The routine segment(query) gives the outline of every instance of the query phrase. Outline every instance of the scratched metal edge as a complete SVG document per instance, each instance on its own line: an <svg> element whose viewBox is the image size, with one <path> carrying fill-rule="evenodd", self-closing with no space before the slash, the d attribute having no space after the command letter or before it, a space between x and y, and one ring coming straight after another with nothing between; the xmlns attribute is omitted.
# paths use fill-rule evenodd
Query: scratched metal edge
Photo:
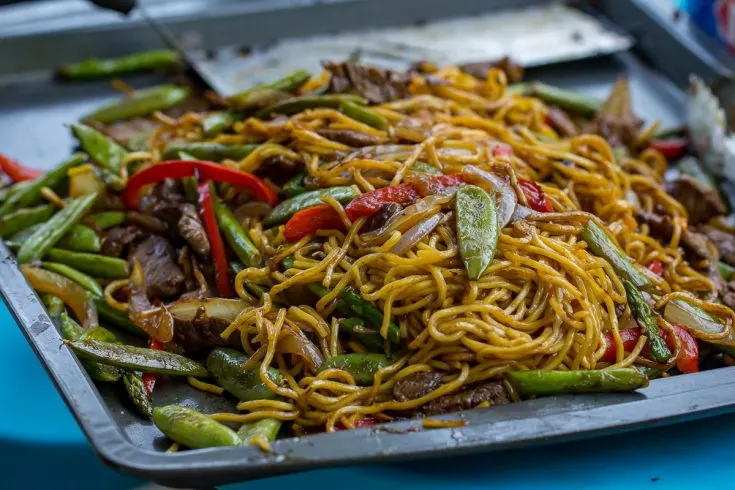
<svg viewBox="0 0 735 490"><path fill-rule="evenodd" d="M212 449L166 454L143 450L133 445L118 428L95 387L71 352L61 346L61 340L36 295L27 284L6 247L0 243L0 291L12 314L96 451L105 462L120 470L173 486L206 486L313 468L369 461L391 461L521 447L533 444L545 444L648 427L735 410L734 367L654 381L646 390L632 394L611 394L539 399L508 406L449 415L443 418L464 417L470 425L464 428L429 430L411 433L404 430L421 423L416 421L389 424L389 429L365 429L275 441L273 454L267 455L254 448Z"/></svg>

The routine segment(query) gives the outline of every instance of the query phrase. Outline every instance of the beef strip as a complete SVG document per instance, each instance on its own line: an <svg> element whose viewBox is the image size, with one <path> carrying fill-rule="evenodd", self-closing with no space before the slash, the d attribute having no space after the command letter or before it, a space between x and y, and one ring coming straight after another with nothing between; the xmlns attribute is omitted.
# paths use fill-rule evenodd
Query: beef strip
<svg viewBox="0 0 735 490"><path fill-rule="evenodd" d="M720 297L723 303L730 308L735 309L735 280L731 280L730 282L724 283L720 290Z"/></svg>
<svg viewBox="0 0 735 490"><path fill-rule="evenodd" d="M551 126L563 136L570 137L577 136L578 132L576 127L573 121L565 111L555 106L551 106L548 110L547 115Z"/></svg>
<svg viewBox="0 0 735 490"><path fill-rule="evenodd" d="M220 334L229 326L229 322L210 318L203 316L204 310L202 307L192 320L186 321L174 318L174 336L172 342L166 345L167 349L182 354L192 354L207 349L219 346L228 345L227 341L221 338Z"/></svg>
<svg viewBox="0 0 735 490"><path fill-rule="evenodd" d="M181 207L181 216L178 222L178 231L180 235L191 247L196 253L203 257L208 257L211 251L208 237L195 206L186 202Z"/></svg>
<svg viewBox="0 0 735 490"><path fill-rule="evenodd" d="M717 216L723 215L727 212L727 208L716 190L708 187L689 175L681 175L666 184L666 191L681 203L685 208L689 216L689 224L694 225L708 220Z"/></svg>
<svg viewBox="0 0 735 490"><path fill-rule="evenodd" d="M485 80L490 69L494 68L498 68L505 72L508 83L518 83L524 78L524 71L523 67L512 60L508 57L504 57L498 60L482 62L468 63L459 65L460 69L476 78Z"/></svg>
<svg viewBox="0 0 735 490"><path fill-rule="evenodd" d="M322 136L331 140L353 147L361 147L378 145L380 143L380 139L370 134L360 133L356 131L343 129L321 129L316 132Z"/></svg>
<svg viewBox="0 0 735 490"><path fill-rule="evenodd" d="M428 416L471 409L483 402L487 402L492 406L510 403L508 396L502 383L498 381L491 381L467 388L457 393L442 396L418 408L416 412ZM444 378L443 374L438 372L422 372L409 376L398 381L393 388L393 398L400 402L418 399L427 395L441 386Z"/></svg>
<svg viewBox="0 0 735 490"><path fill-rule="evenodd" d="M254 173L259 177L270 180L280 186L300 172L303 167L299 161L291 159L283 155L274 155L266 158L262 161L258 168Z"/></svg>
<svg viewBox="0 0 735 490"><path fill-rule="evenodd" d="M728 233L710 225L702 225L697 229L712 242L713 242L719 253L721 259L729 265L735 266L735 235Z"/></svg>
<svg viewBox="0 0 735 490"><path fill-rule="evenodd" d="M405 74L351 62L336 63L332 62L324 62L323 67L331 73L329 92L335 93L349 93L362 96L370 102L376 104L383 103L407 97L408 93L409 76Z"/></svg>
<svg viewBox="0 0 735 490"><path fill-rule="evenodd" d="M146 133L157 127L159 123L147 118L135 118L129 120L114 122L109 124L105 124L93 121L85 121L85 123L93 127L115 141L124 146L127 146L133 138L142 133Z"/></svg>
<svg viewBox="0 0 735 490"><path fill-rule="evenodd" d="M648 224L651 236L663 241L669 241L673 235L674 231L674 225L670 216L647 212L638 210L634 215L639 222ZM706 259L711 260L712 256L707 237L700 233L687 229L682 233L681 244L688 252L692 254L691 258L697 260Z"/></svg>
<svg viewBox="0 0 735 490"><path fill-rule="evenodd" d="M389 219L403 209L402 205L398 203L387 203L382 205L379 211L368 218L364 230L366 232L376 230L384 226Z"/></svg>
<svg viewBox="0 0 735 490"><path fill-rule="evenodd" d="M111 228L102 240L101 249L101 254L113 257L121 257L130 245L143 240L148 234L136 226L127 226Z"/></svg>
<svg viewBox="0 0 735 490"><path fill-rule="evenodd" d="M169 231L177 229L178 223L181 213L181 206L185 201L180 182L172 179L165 179L162 183L156 186L152 191L147 193L141 197L139 209L143 213L154 217L167 223Z"/></svg>
<svg viewBox="0 0 735 490"><path fill-rule="evenodd" d="M175 296L183 292L185 278L177 263L173 247L166 239L155 235L151 235L134 247L128 255L128 260L132 263L135 259L140 263L144 275L146 287L146 294L150 297L167 298Z"/></svg>

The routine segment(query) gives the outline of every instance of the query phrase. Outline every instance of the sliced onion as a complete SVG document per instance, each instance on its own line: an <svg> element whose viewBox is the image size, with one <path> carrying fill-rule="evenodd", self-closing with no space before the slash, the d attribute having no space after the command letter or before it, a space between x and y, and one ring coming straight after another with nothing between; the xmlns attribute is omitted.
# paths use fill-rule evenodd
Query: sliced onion
<svg viewBox="0 0 735 490"><path fill-rule="evenodd" d="M442 205L451 201L453 195L434 195L421 199L414 204L407 207L390 217L383 226L377 229L363 234L362 239L369 243L377 243L385 241L395 231L404 232L423 220L437 213L440 209Z"/></svg>
<svg viewBox="0 0 735 490"><path fill-rule="evenodd" d="M54 295L60 298L65 304L69 306L79 322L85 329L94 326L98 325L98 317L96 308L93 299L85 289L75 282L65 277L53 272L43 269L37 268L27 265L22 265L21 270L29 283L33 289L41 293L45 293Z"/></svg>
<svg viewBox="0 0 735 490"><path fill-rule="evenodd" d="M173 339L174 321L172 315L165 306L155 307L150 303L146 294L146 289L144 277L140 263L136 260L133 265L132 273L130 277L131 285L131 295L129 303L128 311L131 321L148 334L152 339L165 343L169 342Z"/></svg>
<svg viewBox="0 0 735 490"><path fill-rule="evenodd" d="M69 180L69 195L72 197L79 197L94 193L98 193L99 196L103 196L106 192L106 187L104 183L95 173L91 167L87 167L87 169L80 169L80 171L73 173ZM102 201L101 197L98 201Z"/></svg>
<svg viewBox="0 0 735 490"><path fill-rule="evenodd" d="M525 219L532 216L537 216L542 214L528 207L524 206L518 203L515 208L511 218L510 223L514 223L517 221Z"/></svg>
<svg viewBox="0 0 735 490"><path fill-rule="evenodd" d="M242 221L245 217L261 218L268 214L272 208L268 203L261 201L251 201L238 207L233 213L238 222Z"/></svg>
<svg viewBox="0 0 735 490"><path fill-rule="evenodd" d="M685 328L694 336L700 339L716 344L731 345L735 345L735 334L732 329L707 312L684 300L676 299L667 303L664 312L664 317L669 323L681 326Z"/></svg>
<svg viewBox="0 0 735 490"><path fill-rule="evenodd" d="M377 160L403 160L410 157L415 148L413 145L378 145L364 147L348 155L343 161L344 162L356 159L366 158Z"/></svg>
<svg viewBox="0 0 735 490"><path fill-rule="evenodd" d="M200 318L220 320L231 323L245 307L250 306L247 301L240 299L212 298L201 299L195 298L182 299L168 305L168 309L177 321L193 321L198 315Z"/></svg>
<svg viewBox="0 0 735 490"><path fill-rule="evenodd" d="M301 358L305 363L310 371L316 372L323 362L323 359L319 350L314 343L309 340L303 333L294 329L285 324L284 329L286 333L278 342L277 347L277 351L282 354L292 354Z"/></svg>
<svg viewBox="0 0 735 490"><path fill-rule="evenodd" d="M462 171L469 181L481 187L495 197L497 204L498 219L500 228L504 227L511 221L517 202L517 198L515 192L509 183L496 175L478 168L472 165L466 165Z"/></svg>
<svg viewBox="0 0 735 490"><path fill-rule="evenodd" d="M434 215L420 222L404 233L399 241L391 248L390 252L397 255L401 255L418 243L426 236L431 233L443 218L443 214L439 212Z"/></svg>

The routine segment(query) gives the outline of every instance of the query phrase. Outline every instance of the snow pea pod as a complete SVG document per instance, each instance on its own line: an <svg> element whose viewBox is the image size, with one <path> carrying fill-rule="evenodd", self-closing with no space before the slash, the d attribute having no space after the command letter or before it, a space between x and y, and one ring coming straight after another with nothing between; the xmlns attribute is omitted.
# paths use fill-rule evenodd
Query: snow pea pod
<svg viewBox="0 0 735 490"><path fill-rule="evenodd" d="M499 234L499 227L495 202L489 194L479 187L471 185L461 185L455 196L457 239L458 237L459 250L470 280L478 280L491 263L496 252Z"/></svg>
<svg viewBox="0 0 735 490"><path fill-rule="evenodd" d="M325 107L328 108L339 109L347 102L359 105L366 105L368 101L359 96L347 94L331 94L329 95L309 95L290 98L282 101L277 102L257 112L254 117L261 119L269 117L278 114L291 115L309 109Z"/></svg>
<svg viewBox="0 0 735 490"><path fill-rule="evenodd" d="M558 106L563 109L581 114L585 116L593 116L602 106L602 101L594 97L581 93L563 89L540 82L534 82L525 87L524 94L537 97L547 104Z"/></svg>
<svg viewBox="0 0 735 490"><path fill-rule="evenodd" d="M367 325L364 319L353 317L343 320L340 324L340 331L344 332L352 339L358 342L370 352L380 352L384 351L385 342L376 329Z"/></svg>
<svg viewBox="0 0 735 490"><path fill-rule="evenodd" d="M57 208L52 203L31 208L23 208L12 212L0 219L0 238L10 237L36 224L48 221L53 215Z"/></svg>
<svg viewBox="0 0 735 490"><path fill-rule="evenodd" d="M66 277L72 280L80 285L97 297L101 297L104 295L104 291L100 284L92 277L64 264L52 262L43 262L41 267Z"/></svg>
<svg viewBox="0 0 735 490"><path fill-rule="evenodd" d="M81 252L96 253L101 250L101 241L98 234L91 228L85 225L80 224L76 224L57 242L57 248Z"/></svg>
<svg viewBox="0 0 735 490"><path fill-rule="evenodd" d="M56 248L52 248L44 257L49 260L67 265L84 273L97 277L113 279L122 279L129 277L129 266L126 261L118 258L104 256L96 254L77 252Z"/></svg>
<svg viewBox="0 0 735 490"><path fill-rule="evenodd" d="M277 395L260 379L259 367L248 371L242 371L242 365L249 359L246 354L230 348L214 348L208 356L206 364L208 369L219 385L242 401L247 401L263 399L274 399ZM267 370L269 378L278 386L284 382L282 374L276 369L269 367Z"/></svg>
<svg viewBox="0 0 735 490"><path fill-rule="evenodd" d="M146 372L183 376L207 377L208 373L206 368L201 364L183 356L162 350L155 350L116 343L104 342L92 339L70 341L66 342L78 356L84 359L100 362L119 367Z"/></svg>
<svg viewBox="0 0 735 490"><path fill-rule="evenodd" d="M328 359L319 367L318 373L328 369L337 369L345 371L352 375L356 384L362 386L366 386L372 384L378 370L389 366L396 361L392 358L383 354L378 354L374 353L368 354L360 354L354 353L335 356Z"/></svg>
<svg viewBox="0 0 735 490"><path fill-rule="evenodd" d="M184 102L190 96L190 88L167 84L136 91L125 97L102 107L88 114L82 118L104 123L109 123L120 120L125 120L147 115L157 111L162 111Z"/></svg>
<svg viewBox="0 0 735 490"><path fill-rule="evenodd" d="M524 395L550 395L576 393L629 391L648 386L648 377L636 368L617 368L619 369L597 370L546 371L536 370L507 372L506 376L519 394Z"/></svg>
<svg viewBox="0 0 735 490"><path fill-rule="evenodd" d="M294 214L299 211L316 205L323 204L322 197L331 197L342 203L348 202L358 196L358 192L354 187L338 186L307 192L296 196L282 202L270 211L263 221L264 226L268 227L283 223Z"/></svg>
<svg viewBox="0 0 735 490"><path fill-rule="evenodd" d="M82 362L85 369L92 379L96 381L107 382L114 382L120 379L121 375L121 371L119 368L101 363L86 360ZM68 341L78 341L84 336L85 332L66 312L61 312L59 319L59 329L63 338Z"/></svg>
<svg viewBox="0 0 735 490"><path fill-rule="evenodd" d="M207 136L212 136L229 130L234 124L236 122L245 118L244 114L230 111L218 111L209 114L202 120L202 129Z"/></svg>
<svg viewBox="0 0 735 490"><path fill-rule="evenodd" d="M96 298L93 298L99 317L105 324L113 325L139 337L147 337L147 335L129 319L127 312L121 311L113 308L107 304L104 298L100 297Z"/></svg>
<svg viewBox="0 0 735 490"><path fill-rule="evenodd" d="M56 73L59 78L70 80L82 80L112 77L136 72L175 68L180 62L180 55L174 50L150 50L152 51L139 52L119 57L100 59L95 58L87 59L81 62L65 65L57 69Z"/></svg>
<svg viewBox="0 0 735 490"><path fill-rule="evenodd" d="M88 216L83 220L85 224L98 231L103 231L113 227L125 224L127 221L127 216L125 212L121 211L105 211L103 212L95 213Z"/></svg>
<svg viewBox="0 0 735 490"><path fill-rule="evenodd" d="M289 197L294 197L300 194L302 194L308 191L305 185L305 181L306 173L300 173L290 179L283 185L282 190L285 195Z"/></svg>
<svg viewBox="0 0 735 490"><path fill-rule="evenodd" d="M266 418L251 423L243 424L237 432L238 437L240 437L242 445L248 445L256 437L261 437L270 442L276 439L282 424L281 420L272 418Z"/></svg>
<svg viewBox="0 0 735 490"><path fill-rule="evenodd" d="M240 160L246 157L260 145L254 144L230 144L210 142L174 142L167 145L163 155L165 159L173 159L178 158L180 152L184 152L198 160L213 161L218 162L225 159Z"/></svg>
<svg viewBox="0 0 735 490"><path fill-rule="evenodd" d="M207 416L189 408L173 405L153 408L152 419L157 428L173 441L193 449L226 446L236 446L241 444L241 440L233 430Z"/></svg>
<svg viewBox="0 0 735 490"><path fill-rule="evenodd" d="M40 295L40 298L44 304L50 317L55 318L59 317L61 313L66 312L64 302L59 297L52 294L45 293Z"/></svg>
<svg viewBox="0 0 735 490"><path fill-rule="evenodd" d="M52 218L45 223L24 242L18 252L17 257L19 263L25 263L42 258L75 224L77 224L93 205L97 198L97 194L93 193L70 201L66 207L57 212Z"/></svg>
<svg viewBox="0 0 735 490"><path fill-rule="evenodd" d="M353 102L347 101L342 103L339 107L340 112L352 119L363 123L374 128L385 131L389 125L387 120L377 113L371 110L361 106Z"/></svg>
<svg viewBox="0 0 735 490"><path fill-rule="evenodd" d="M105 168L115 173L119 172L120 165L122 160L128 152L124 148L114 141L92 127L79 123L73 123L71 127L72 132L79 142L83 150L90 155L93 160L101 165Z"/></svg>
<svg viewBox="0 0 735 490"><path fill-rule="evenodd" d="M230 210L213 193L215 213L219 227L225 239L240 260L248 267L257 267L261 265L262 261L262 257L258 249L240 225Z"/></svg>

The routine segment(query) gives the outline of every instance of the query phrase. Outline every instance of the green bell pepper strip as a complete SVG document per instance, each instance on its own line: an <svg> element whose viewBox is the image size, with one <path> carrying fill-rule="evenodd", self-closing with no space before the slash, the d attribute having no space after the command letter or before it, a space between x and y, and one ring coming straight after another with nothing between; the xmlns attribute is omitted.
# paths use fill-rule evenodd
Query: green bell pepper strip
<svg viewBox="0 0 735 490"><path fill-rule="evenodd" d="M79 123L73 123L71 127L72 132L79 142L83 150L90 155L92 159L103 167L117 174L119 171L122 160L128 152L121 146L92 127Z"/></svg>
<svg viewBox="0 0 735 490"><path fill-rule="evenodd" d="M458 189L455 199L457 237L461 256L470 280L478 280L483 274L492 261L496 252L499 235L499 227L495 200L478 186L462 184Z"/></svg>
<svg viewBox="0 0 735 490"><path fill-rule="evenodd" d="M206 362L207 368L219 385L227 391L242 401L246 401L277 398L278 394L270 390L266 384L262 382L259 372L259 364L250 371L242 371L242 365L248 360L248 356L241 352L230 348L215 348L209 354ZM269 367L267 371L269 377L275 384L280 385L284 383L283 375L276 369Z"/></svg>
<svg viewBox="0 0 735 490"><path fill-rule="evenodd" d="M640 370L633 368L617 368L619 369L598 370L545 371L537 370L507 372L506 376L520 395L551 395L577 393L615 392L630 391L648 386L648 379Z"/></svg>
<svg viewBox="0 0 735 490"><path fill-rule="evenodd" d="M83 222L94 229L102 231L125 224L127 221L127 214L122 211L107 211L103 212L95 213L86 217Z"/></svg>
<svg viewBox="0 0 735 490"><path fill-rule="evenodd" d="M262 257L258 249L242 228L226 205L218 199L212 188L212 196L214 203L215 214L221 231L230 247L244 264L249 267L256 267L262 265Z"/></svg>
<svg viewBox="0 0 735 490"><path fill-rule="evenodd" d="M651 354L654 359L661 363L666 363L671 358L672 354L660 334L653 317L653 312L641 293L641 292L627 280L624 283L627 299L633 315L648 337L648 341L651 348Z"/></svg>
<svg viewBox="0 0 735 490"><path fill-rule="evenodd" d="M283 194L290 198L304 193L308 191L305 185L305 181L306 173L300 173L290 179L283 185L282 190Z"/></svg>
<svg viewBox="0 0 735 490"><path fill-rule="evenodd" d="M291 216L297 212L310 207L323 204L322 197L331 197L342 203L345 203L355 198L359 193L354 187L338 186L303 193L282 202L270 211L263 221L264 226L269 227L286 222Z"/></svg>
<svg viewBox="0 0 735 490"><path fill-rule="evenodd" d="M139 413L146 418L151 418L153 413L153 407L151 399L144 385L141 373L137 371L127 371L122 375L123 382L128 398Z"/></svg>
<svg viewBox="0 0 735 490"><path fill-rule="evenodd" d="M254 438L258 436L270 442L275 441L282 425L280 420L272 418L266 418L251 423L243 424L237 432L238 437L240 437L242 445L249 445Z"/></svg>
<svg viewBox="0 0 735 490"><path fill-rule="evenodd" d="M113 325L139 337L148 337L145 333L129 319L127 312L118 310L108 305L103 297L97 297L93 298L100 320L106 324Z"/></svg>
<svg viewBox="0 0 735 490"><path fill-rule="evenodd" d="M389 366L395 362L392 358L383 354L378 354L374 353L368 354L360 354L354 353L335 356L328 359L320 366L318 372L322 372L328 369L337 369L345 371L352 375L356 384L362 386L367 386L373 383L377 371L381 369Z"/></svg>
<svg viewBox="0 0 735 490"><path fill-rule="evenodd" d="M274 115L278 114L291 115L309 109L326 107L338 110L347 102L359 105L367 105L368 101L360 96L345 94L332 94L328 95L309 95L290 98L273 104L257 112L254 117L261 119L268 118Z"/></svg>
<svg viewBox="0 0 735 490"><path fill-rule="evenodd" d="M107 382L114 382L120 379L121 375L121 369L101 363L86 360L81 362L92 379L96 381ZM79 341L83 336L85 332L66 312L61 312L59 319L59 329L63 338L68 341Z"/></svg>
<svg viewBox="0 0 735 490"><path fill-rule="evenodd" d="M233 430L207 416L189 408L173 405L153 408L152 419L157 428L169 438L186 447L193 449L228 446L237 446L243 443Z"/></svg>
<svg viewBox="0 0 735 490"><path fill-rule="evenodd" d="M52 248L45 256L46 259L54 262L58 262L69 266L79 271L96 277L114 279L123 279L129 276L129 264L124 260L117 258L94 254L70 251L57 248Z"/></svg>
<svg viewBox="0 0 735 490"><path fill-rule="evenodd" d="M139 52L119 57L102 59L92 58L76 63L65 65L57 69L56 73L59 78L70 80L82 80L102 78L108 78L130 73L163 69L169 69L177 67L181 60L180 55L174 50L152 50L144 52Z"/></svg>
<svg viewBox="0 0 735 490"><path fill-rule="evenodd" d="M384 131L388 129L389 125L388 121L380 115L375 112L353 102L347 101L339 105L338 110L350 118L363 123L374 128Z"/></svg>
<svg viewBox="0 0 735 490"><path fill-rule="evenodd" d="M260 145L256 144L229 144L209 142L174 142L167 145L163 155L164 159L174 159L178 157L179 153L183 152L191 156L196 160L201 160L218 162L225 159L240 160L246 157L256 149Z"/></svg>
<svg viewBox="0 0 735 490"><path fill-rule="evenodd" d="M206 368L201 364L183 356L162 350L155 350L116 343L104 342L92 339L68 341L66 343L81 358L119 367L146 372L183 376L207 377L208 373Z"/></svg>
<svg viewBox="0 0 735 490"><path fill-rule="evenodd" d="M120 120L125 120L148 115L154 112L168 109L185 101L189 96L191 91L189 88L172 85L161 85L134 92L123 98L102 107L88 114L81 119L88 119L103 123L109 123Z"/></svg>
<svg viewBox="0 0 735 490"><path fill-rule="evenodd" d="M0 219L0 238L10 237L34 225L48 221L53 215L57 209L52 203L31 208L25 208L19 209L8 214Z"/></svg>
<svg viewBox="0 0 735 490"><path fill-rule="evenodd" d="M621 250L617 246L607 234L596 222L590 219L585 226L581 234L582 239L586 242L590 250L594 255L604 258L612 267L615 272L621 279L629 281L632 285L639 289L646 291L653 289L653 283L640 271L635 267L626 254Z"/></svg>
<svg viewBox="0 0 735 490"><path fill-rule="evenodd" d="M62 313L66 311L64 303L59 297L52 294L45 293L40 295L40 298L44 304L50 317L54 318L59 317Z"/></svg>
<svg viewBox="0 0 735 490"><path fill-rule="evenodd" d="M18 262L22 264L41 259L74 225L78 223L94 204L97 198L97 193L93 193L70 201L66 207L57 212L54 216L40 227L27 241L22 244L17 256Z"/></svg>
<svg viewBox="0 0 735 490"><path fill-rule="evenodd" d="M64 264L52 262L42 262L42 268L55 272L72 280L80 285L97 297L101 297L104 295L104 291L101 285L92 277Z"/></svg>
<svg viewBox="0 0 735 490"><path fill-rule="evenodd" d="M97 253L101 250L101 241L99 235L91 228L82 224L75 224L57 243L57 248L80 252Z"/></svg>
<svg viewBox="0 0 735 490"><path fill-rule="evenodd" d="M31 206L38 204L41 199L41 189L44 187L54 188L67 178L67 171L86 162L87 160L87 155L83 153L76 153L36 180L31 181L20 189L12 193L0 207L0 217L4 216L13 211L19 208Z"/></svg>

